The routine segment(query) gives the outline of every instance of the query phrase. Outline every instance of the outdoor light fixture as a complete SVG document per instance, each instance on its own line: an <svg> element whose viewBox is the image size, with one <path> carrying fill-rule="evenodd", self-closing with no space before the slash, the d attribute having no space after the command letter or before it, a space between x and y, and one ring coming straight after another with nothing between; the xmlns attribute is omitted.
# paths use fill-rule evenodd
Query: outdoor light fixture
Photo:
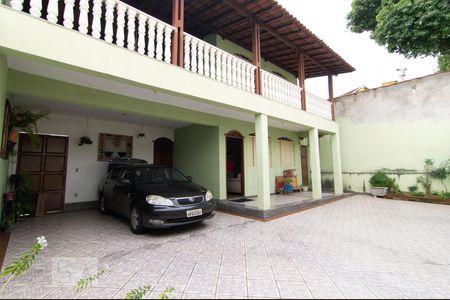
<svg viewBox="0 0 450 300"><path fill-rule="evenodd" d="M146 137L146 133L145 135L143 128L143 126L141 123L141 128L137 136L138 140L140 138L144 138Z"/></svg>

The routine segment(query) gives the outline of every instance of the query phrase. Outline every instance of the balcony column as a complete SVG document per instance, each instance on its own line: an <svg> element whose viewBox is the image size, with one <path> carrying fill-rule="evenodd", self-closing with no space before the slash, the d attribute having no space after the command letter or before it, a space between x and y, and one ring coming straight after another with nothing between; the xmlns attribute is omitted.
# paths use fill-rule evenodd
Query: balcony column
<svg viewBox="0 0 450 300"><path fill-rule="evenodd" d="M335 121L335 106L334 97L333 84L333 80L332 75L328 75L328 84L329 96L329 100L331 103L332 116L332 120Z"/></svg>
<svg viewBox="0 0 450 300"><path fill-rule="evenodd" d="M332 157L333 163L334 185L334 191L336 195L339 195L343 194L343 182L342 173L341 156L340 141L339 132L335 132L337 133L331 135L331 143Z"/></svg>
<svg viewBox="0 0 450 300"><path fill-rule="evenodd" d="M312 187L312 195L314 200L320 199L322 198L321 175L320 159L319 142L318 128L313 128L309 130L309 146L310 154L309 152L310 158L311 177Z"/></svg>
<svg viewBox="0 0 450 300"><path fill-rule="evenodd" d="M260 30L260 26L257 22L255 18L253 21L252 40L253 63L256 67L255 81L256 93L257 94L261 95L262 93L261 71L261 57Z"/></svg>
<svg viewBox="0 0 450 300"><path fill-rule="evenodd" d="M255 139L257 175L257 201L258 209L263 210L269 210L271 205L270 200L270 181L269 150L267 140L268 142L268 119L267 115L260 114L256 115L255 126Z"/></svg>
<svg viewBox="0 0 450 300"><path fill-rule="evenodd" d="M175 32L173 33L172 40L172 64L179 66L184 67L184 0L173 0L172 13L172 24L175 28Z"/></svg>
<svg viewBox="0 0 450 300"><path fill-rule="evenodd" d="M302 90L301 91L300 97L301 105L302 110L306 111L306 99L305 80L305 72L304 55L300 53L299 54L298 74L298 76L299 84Z"/></svg>

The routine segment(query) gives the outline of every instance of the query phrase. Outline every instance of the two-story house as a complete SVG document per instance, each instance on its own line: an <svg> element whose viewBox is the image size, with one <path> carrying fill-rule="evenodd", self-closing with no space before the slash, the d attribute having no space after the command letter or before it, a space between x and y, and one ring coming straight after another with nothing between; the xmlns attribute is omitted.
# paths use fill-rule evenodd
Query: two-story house
<svg viewBox="0 0 450 300"><path fill-rule="evenodd" d="M32 147L24 134L19 141L16 156L5 157L0 163L1 191L5 191L8 174L23 171L31 174L34 192L47 193L47 211L62 211L66 205L97 200L97 183L106 173L108 162L113 157L131 157L144 159L151 163L172 164L195 181L213 191L216 199L222 200L232 196L257 196L258 209L269 210L271 195L275 190L275 176L281 176L286 169L296 169L302 185L310 185L313 199L322 198L319 146L319 135L331 135L335 195L343 193L338 124L334 121L333 76L355 70L351 66L274 0L176 0L170 1L104 0L3 0L0 9L0 114L3 119L7 98L13 106L20 105L36 111L49 110L49 118L38 121L40 147ZM305 79L328 76L329 100L324 100L306 91ZM82 136L90 137L92 144L79 143ZM4 124L4 139L8 129Z"/></svg>

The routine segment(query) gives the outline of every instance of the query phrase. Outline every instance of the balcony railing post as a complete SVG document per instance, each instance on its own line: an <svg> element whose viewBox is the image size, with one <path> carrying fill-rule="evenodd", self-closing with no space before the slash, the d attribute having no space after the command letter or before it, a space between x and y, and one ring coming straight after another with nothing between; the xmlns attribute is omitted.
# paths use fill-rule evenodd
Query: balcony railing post
<svg viewBox="0 0 450 300"><path fill-rule="evenodd" d="M298 73L298 77L299 83L301 90L300 95L300 99L302 110L306 111L306 99L305 80L305 70L304 55L300 53L299 54L299 58Z"/></svg>
<svg viewBox="0 0 450 300"><path fill-rule="evenodd" d="M329 75L328 76L328 82L329 96L329 100L331 103L331 110L332 120L335 121L335 103L334 99L333 82L333 78L331 74Z"/></svg>
<svg viewBox="0 0 450 300"><path fill-rule="evenodd" d="M172 13L172 26L175 27L175 31L172 37L172 64L174 64L183 67L184 65L184 57L185 59L184 52L184 0L173 0Z"/></svg>
<svg viewBox="0 0 450 300"><path fill-rule="evenodd" d="M255 18L253 21L252 43L253 60L253 64L256 66L255 83L256 94L262 95L261 73L261 46L260 25Z"/></svg>

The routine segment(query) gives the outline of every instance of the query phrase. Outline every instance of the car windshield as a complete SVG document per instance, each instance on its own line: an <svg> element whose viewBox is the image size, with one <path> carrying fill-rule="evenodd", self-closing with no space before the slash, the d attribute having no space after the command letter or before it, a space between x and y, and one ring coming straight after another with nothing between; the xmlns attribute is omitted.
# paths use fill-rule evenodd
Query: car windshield
<svg viewBox="0 0 450 300"><path fill-rule="evenodd" d="M170 167L158 167L150 166L148 167L139 168L135 169L136 177L136 182L140 184L159 183L183 183L189 181L182 173L175 169Z"/></svg>

